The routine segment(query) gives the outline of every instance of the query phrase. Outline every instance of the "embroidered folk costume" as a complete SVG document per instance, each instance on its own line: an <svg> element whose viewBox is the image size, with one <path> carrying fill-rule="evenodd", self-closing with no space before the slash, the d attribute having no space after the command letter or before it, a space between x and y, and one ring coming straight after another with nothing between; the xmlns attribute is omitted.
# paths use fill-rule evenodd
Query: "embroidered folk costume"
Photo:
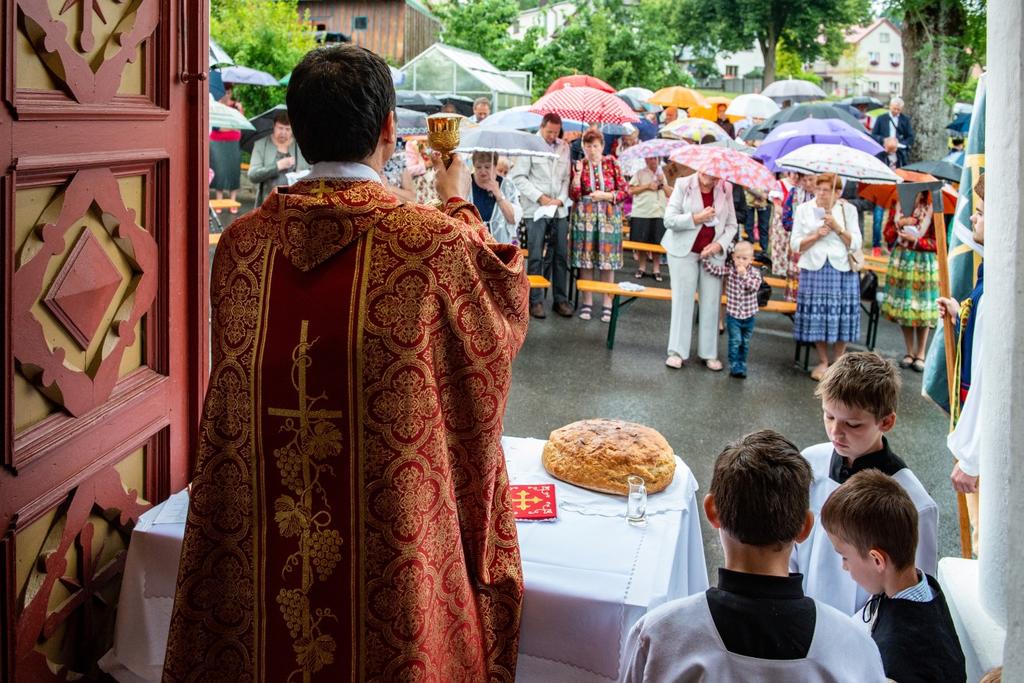
<svg viewBox="0 0 1024 683"><path fill-rule="evenodd" d="M365 166L348 164L370 172L358 180L318 177L276 191L254 212L234 222L219 243L212 274L213 359L163 680L296 683L315 681L510 681L514 680L522 590L521 564L500 439L512 361L523 341L527 323L528 284L519 250L493 242L472 205L452 199L442 211L398 202Z"/></svg>

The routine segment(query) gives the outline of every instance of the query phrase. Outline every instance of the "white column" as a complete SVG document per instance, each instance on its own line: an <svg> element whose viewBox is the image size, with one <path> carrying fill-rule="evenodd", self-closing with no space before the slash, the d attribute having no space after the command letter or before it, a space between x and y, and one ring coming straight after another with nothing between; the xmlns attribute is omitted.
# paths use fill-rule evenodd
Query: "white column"
<svg viewBox="0 0 1024 683"><path fill-rule="evenodd" d="M986 132L986 186L985 305L987 321L983 337L982 432L979 591L982 606L992 619L1008 630L1004 650L1005 680L1024 680L1024 656L1021 639L1024 610L1024 539L1024 358L1024 267L1019 264L1024 243L1021 233L1022 204L1020 187L1024 186L1024 130L1021 117L1024 80L1022 5L1021 0L989 0L987 37L989 45Z"/></svg>

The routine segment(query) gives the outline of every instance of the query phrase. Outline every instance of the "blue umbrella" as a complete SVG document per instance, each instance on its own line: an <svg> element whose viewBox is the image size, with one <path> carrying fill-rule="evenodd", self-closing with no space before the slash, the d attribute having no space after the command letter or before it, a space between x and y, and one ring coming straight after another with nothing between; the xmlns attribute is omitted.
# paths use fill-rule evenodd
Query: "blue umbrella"
<svg viewBox="0 0 1024 683"><path fill-rule="evenodd" d="M858 130L846 123L837 119L818 119L811 118L778 125L764 140L753 156L762 160L770 170L777 171L776 160L795 150L810 144L837 144L856 149L874 155L884 150L881 146L862 130Z"/></svg>
<svg viewBox="0 0 1024 683"><path fill-rule="evenodd" d="M966 135L969 130L971 119L971 113L961 113L956 115L952 122L947 125L947 130L958 133L962 136Z"/></svg>

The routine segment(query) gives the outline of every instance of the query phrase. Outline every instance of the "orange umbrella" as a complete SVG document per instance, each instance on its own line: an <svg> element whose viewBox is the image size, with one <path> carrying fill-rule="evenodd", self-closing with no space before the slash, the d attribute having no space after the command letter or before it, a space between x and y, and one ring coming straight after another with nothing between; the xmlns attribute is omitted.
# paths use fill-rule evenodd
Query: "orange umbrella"
<svg viewBox="0 0 1024 683"><path fill-rule="evenodd" d="M731 98L720 96L710 96L705 98L710 106L704 107L698 107L690 110L689 115L693 117L705 119L711 121L716 121L718 117L718 105L724 105L727 107L732 102ZM730 115L725 117L734 122L744 118L741 116L736 116Z"/></svg>
<svg viewBox="0 0 1024 683"><path fill-rule="evenodd" d="M886 209L892 208L898 200L897 184L868 184L860 183L858 192L859 196L873 203ZM918 183L929 182L936 182L936 178L928 174L900 169L896 169L895 173L905 181ZM943 213L951 214L955 212L957 196L948 185L942 188L943 208Z"/></svg>
<svg viewBox="0 0 1024 683"><path fill-rule="evenodd" d="M647 101L650 103L666 107L674 107L686 109L708 107L709 104L706 98L698 92L689 88L678 86L663 88L654 93Z"/></svg>

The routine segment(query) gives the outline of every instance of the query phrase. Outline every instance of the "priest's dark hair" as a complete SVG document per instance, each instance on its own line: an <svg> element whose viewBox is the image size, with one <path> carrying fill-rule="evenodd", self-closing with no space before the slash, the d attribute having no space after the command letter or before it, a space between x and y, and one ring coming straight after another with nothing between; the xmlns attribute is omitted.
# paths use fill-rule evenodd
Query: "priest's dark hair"
<svg viewBox="0 0 1024 683"><path fill-rule="evenodd" d="M354 162L364 159L376 150L382 126L389 113L395 110L396 97L391 73L387 64L373 52L349 43L311 50L292 71L286 99L294 136L305 159L310 163L325 161Z"/></svg>
<svg viewBox="0 0 1024 683"><path fill-rule="evenodd" d="M830 495L821 510L820 519L826 531L852 546L865 558L871 550L883 551L897 571L905 569L915 562L918 533L918 514L915 504L901 484L891 477L878 470L864 470L853 475Z"/></svg>
<svg viewBox="0 0 1024 683"><path fill-rule="evenodd" d="M795 445L781 434L773 430L759 430L727 445L716 459L709 491L714 503L722 529L742 544L781 550L795 540L803 530L809 508L809 494L813 471Z"/></svg>

